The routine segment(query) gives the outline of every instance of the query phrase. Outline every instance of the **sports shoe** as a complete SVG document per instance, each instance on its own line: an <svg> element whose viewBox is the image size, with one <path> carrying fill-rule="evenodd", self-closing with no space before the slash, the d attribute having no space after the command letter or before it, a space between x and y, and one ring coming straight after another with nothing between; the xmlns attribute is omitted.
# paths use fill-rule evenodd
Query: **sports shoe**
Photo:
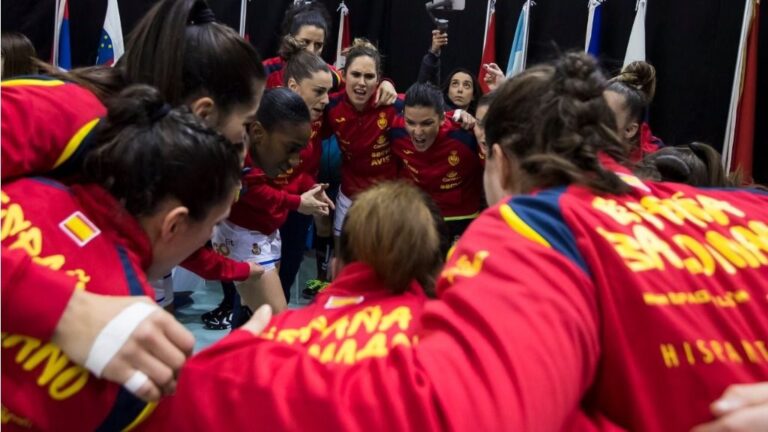
<svg viewBox="0 0 768 432"><path fill-rule="evenodd" d="M329 282L317 279L308 280L305 284L305 287L302 292L302 297L306 299L312 299L317 293L321 291L330 284Z"/></svg>
<svg viewBox="0 0 768 432"><path fill-rule="evenodd" d="M215 309L201 315L201 320L203 321L205 329L218 330L223 330L231 327L232 313L232 308L220 305Z"/></svg>

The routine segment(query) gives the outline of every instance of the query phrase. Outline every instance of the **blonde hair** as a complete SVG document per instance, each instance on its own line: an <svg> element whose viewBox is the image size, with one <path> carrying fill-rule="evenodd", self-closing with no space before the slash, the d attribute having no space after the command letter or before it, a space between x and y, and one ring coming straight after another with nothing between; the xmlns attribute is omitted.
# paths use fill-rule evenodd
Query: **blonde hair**
<svg viewBox="0 0 768 432"><path fill-rule="evenodd" d="M413 185L401 181L381 183L360 194L350 208L342 227L339 256L344 263L361 262L371 266L379 278L395 293L405 292L411 280L417 280L425 289L429 290L443 262L438 224L441 219L439 213L433 211L427 196Z"/></svg>

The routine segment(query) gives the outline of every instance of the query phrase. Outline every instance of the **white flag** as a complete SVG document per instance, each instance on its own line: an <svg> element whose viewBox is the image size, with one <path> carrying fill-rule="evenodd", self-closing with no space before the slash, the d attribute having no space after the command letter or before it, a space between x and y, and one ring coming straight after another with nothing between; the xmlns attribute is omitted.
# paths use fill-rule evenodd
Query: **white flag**
<svg viewBox="0 0 768 432"><path fill-rule="evenodd" d="M645 28L646 6L647 0L638 0L636 8L636 15L629 40L623 66L625 67L633 61L646 61Z"/></svg>

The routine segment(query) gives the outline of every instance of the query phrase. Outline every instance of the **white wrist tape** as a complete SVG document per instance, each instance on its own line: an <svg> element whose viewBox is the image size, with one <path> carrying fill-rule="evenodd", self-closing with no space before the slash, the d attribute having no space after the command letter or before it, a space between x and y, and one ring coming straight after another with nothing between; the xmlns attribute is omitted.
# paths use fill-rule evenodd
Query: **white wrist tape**
<svg viewBox="0 0 768 432"><path fill-rule="evenodd" d="M91 348L85 363L85 367L97 377L101 377L104 369L107 365L128 340L130 336L142 321L159 308L155 305L139 302L128 306L111 320L107 324L97 336Z"/></svg>
<svg viewBox="0 0 768 432"><path fill-rule="evenodd" d="M458 109L454 111L453 118L452 118L454 122L460 122L461 120L461 116L463 111L462 109Z"/></svg>

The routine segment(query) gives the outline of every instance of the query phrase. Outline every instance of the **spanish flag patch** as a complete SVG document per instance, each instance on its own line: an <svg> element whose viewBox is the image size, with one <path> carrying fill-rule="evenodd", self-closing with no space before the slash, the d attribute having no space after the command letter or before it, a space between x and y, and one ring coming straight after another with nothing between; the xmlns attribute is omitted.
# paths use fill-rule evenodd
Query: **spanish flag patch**
<svg viewBox="0 0 768 432"><path fill-rule="evenodd" d="M85 246L89 242L100 234L100 231L85 215L78 211L76 211L60 223L59 226L65 234L66 234L76 243L81 247Z"/></svg>
<svg viewBox="0 0 768 432"><path fill-rule="evenodd" d="M364 296L330 296L324 306L325 309L334 309L352 305L360 304L364 300Z"/></svg>

